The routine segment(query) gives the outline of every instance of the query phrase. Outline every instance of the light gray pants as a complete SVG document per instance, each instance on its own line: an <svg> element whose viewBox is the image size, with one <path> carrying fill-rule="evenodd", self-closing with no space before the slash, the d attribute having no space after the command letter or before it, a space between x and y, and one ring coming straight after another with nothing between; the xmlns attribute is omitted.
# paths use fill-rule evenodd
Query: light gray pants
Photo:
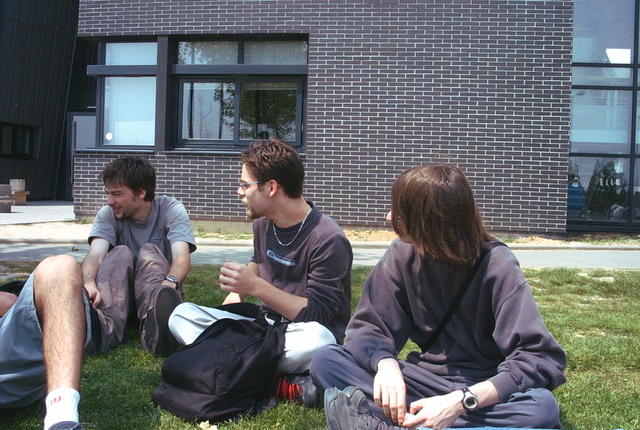
<svg viewBox="0 0 640 430"><path fill-rule="evenodd" d="M299 374L308 371L311 360L315 352L324 346L336 343L335 337L327 328L317 322L311 322L288 323L285 335L285 342L284 351L277 367L278 372L288 374ZM219 309L200 306L190 303L182 303L174 310L169 319L169 328L180 344L190 344L210 325L219 319L227 318L236 319L253 319L251 318Z"/></svg>

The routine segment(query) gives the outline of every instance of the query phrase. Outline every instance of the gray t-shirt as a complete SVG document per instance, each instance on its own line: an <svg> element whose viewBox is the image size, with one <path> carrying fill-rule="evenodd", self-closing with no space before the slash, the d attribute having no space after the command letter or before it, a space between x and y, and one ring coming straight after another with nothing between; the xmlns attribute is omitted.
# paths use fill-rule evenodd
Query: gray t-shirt
<svg viewBox="0 0 640 430"><path fill-rule="evenodd" d="M174 198L162 195L154 197L151 210L146 220L141 223L137 223L130 219L116 219L110 206L104 206L98 212L94 220L92 229L88 239L89 245L96 236L109 242L111 248L120 245L126 245L136 257L140 249L145 243L155 244L162 252L170 263L172 262L171 245L176 242L182 241L188 243L190 252L195 251L196 247L191 225L184 205Z"/></svg>

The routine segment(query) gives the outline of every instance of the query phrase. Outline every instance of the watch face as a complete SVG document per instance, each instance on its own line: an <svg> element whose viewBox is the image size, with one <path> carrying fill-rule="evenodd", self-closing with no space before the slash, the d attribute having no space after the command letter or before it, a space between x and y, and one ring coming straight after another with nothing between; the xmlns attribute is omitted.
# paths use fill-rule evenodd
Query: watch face
<svg viewBox="0 0 640 430"><path fill-rule="evenodd" d="M475 397L469 396L464 399L464 405L469 409L474 409L477 407L478 403L477 399Z"/></svg>
<svg viewBox="0 0 640 430"><path fill-rule="evenodd" d="M165 279L175 283L177 283L177 278L175 276L171 275L167 275Z"/></svg>
<svg viewBox="0 0 640 430"><path fill-rule="evenodd" d="M468 390L465 390L464 393L463 401L462 402L464 407L467 411L471 412L477 409L478 405L478 400L476 396Z"/></svg>

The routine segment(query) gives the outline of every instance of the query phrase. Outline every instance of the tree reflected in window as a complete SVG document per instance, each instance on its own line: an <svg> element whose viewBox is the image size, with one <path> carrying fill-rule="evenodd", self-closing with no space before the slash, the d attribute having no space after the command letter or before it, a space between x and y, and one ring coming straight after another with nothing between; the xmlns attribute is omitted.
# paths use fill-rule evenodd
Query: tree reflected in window
<svg viewBox="0 0 640 430"><path fill-rule="evenodd" d="M296 96L296 82L247 82L242 85L241 94L240 121L240 139L250 139L274 137L287 141L295 140Z"/></svg>

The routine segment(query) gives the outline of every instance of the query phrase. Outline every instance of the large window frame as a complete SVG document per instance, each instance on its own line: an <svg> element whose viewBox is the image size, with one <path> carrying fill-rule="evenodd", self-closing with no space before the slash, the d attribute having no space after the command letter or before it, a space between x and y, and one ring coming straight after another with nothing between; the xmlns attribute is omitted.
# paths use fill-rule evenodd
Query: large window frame
<svg viewBox="0 0 640 430"><path fill-rule="evenodd" d="M112 65L106 64L106 52L108 44L127 43L157 43L156 38L145 38L132 40L128 39L124 40L119 39L102 41L97 44L98 52L98 65L87 65L87 74L97 78L96 87L97 92L96 103L96 136L95 145L90 148L82 148L82 150L92 150L112 152L152 152L156 147L157 143L157 139L155 135L152 143L145 145L108 144L104 143L106 84L107 78L132 78L151 77L155 79L155 99L153 108L155 113L154 127L157 131L157 113L158 105L157 101L158 87L157 79L158 67L158 59L155 65ZM157 46L156 49L159 55L160 47Z"/></svg>
<svg viewBox="0 0 640 430"><path fill-rule="evenodd" d="M626 181L626 207L623 215L615 213L618 208L612 207L606 220L601 216L582 216L580 211L576 212L576 201L585 199L576 194L577 179L572 177L576 173L569 169L567 230L580 231L640 231L640 202L634 194L635 184L639 182L636 178L640 173L637 167L640 163L640 143L637 138L638 122L638 94L640 90L639 81L639 26L640 0L633 1L635 8L632 41L632 50L630 61L614 62L573 62L572 94L581 91L594 91L631 93L630 119L628 127L628 148L622 150L614 145L602 142L599 148L595 145L580 147L580 143L572 144L570 152L570 167L582 159L586 159L593 163L605 161L623 166L628 170L619 175ZM610 76L625 76L625 79L619 78L598 81L597 76L603 73ZM592 82L585 82L585 79L592 79ZM589 193L585 189L581 194ZM572 120L572 137L574 132ZM576 112L572 112L572 117Z"/></svg>
<svg viewBox="0 0 640 430"><path fill-rule="evenodd" d="M308 41L305 35L283 37L271 36L262 38L248 37L231 39L227 38L182 38L174 40L173 48L177 58L178 44L183 41L196 42L219 41L233 41L238 43L238 55L237 64L177 64L176 60L171 67L171 73L176 83L174 92L178 108L174 116L176 125L172 139L175 143L172 149L178 151L236 152L247 147L250 142L258 138L244 138L240 136L240 100L243 84L255 82L296 83L295 117L294 121L295 135L294 139L284 139L294 147L300 148L304 147L305 135L304 120L306 109L306 92L308 68L307 64L277 64L273 65L261 64L245 64L244 57L244 43L252 41ZM184 100L182 90L184 82L230 82L235 84L234 139L217 140L207 139L189 140L182 137Z"/></svg>
<svg viewBox="0 0 640 430"><path fill-rule="evenodd" d="M246 42L256 42L301 41L308 45L308 36L304 34L271 35L219 35L193 36L179 35L136 38L110 38L99 41L97 64L87 66L87 74L96 77L96 145L74 149L78 151L121 152L184 152L235 153L247 147L253 138L241 138L239 131L239 101L243 84L250 82L294 82L296 90L295 99L295 138L285 140L299 150L303 149L305 141L306 96L308 65L304 64L244 64L244 46ZM105 80L109 77L156 77L155 114L155 146L131 145L108 145L103 142L103 135L105 116ZM236 91L234 134L232 139L216 140L201 139L197 141L182 138L182 112L183 106L182 83L187 82L220 82L234 82ZM180 42L207 42L212 41L234 42L238 44L237 64L178 64L178 47ZM157 42L157 65L106 65L106 43L133 43L138 42Z"/></svg>
<svg viewBox="0 0 640 430"><path fill-rule="evenodd" d="M277 76L263 75L252 77L247 76L243 77L221 75L214 78L209 76L201 77L182 77L177 80L178 95L177 128L176 149L185 149L195 151L229 150L246 148L250 143L260 137L242 138L240 130L242 113L240 104L241 94L244 85L248 83L261 82L294 83L296 87L296 94L295 117L294 121L295 133L294 139L284 139L294 147L301 147L303 139L303 116L304 94L306 79L300 76ZM234 83L234 108L233 137L229 139L187 139L182 136L184 112L184 99L182 91L183 84L191 82L198 83Z"/></svg>

